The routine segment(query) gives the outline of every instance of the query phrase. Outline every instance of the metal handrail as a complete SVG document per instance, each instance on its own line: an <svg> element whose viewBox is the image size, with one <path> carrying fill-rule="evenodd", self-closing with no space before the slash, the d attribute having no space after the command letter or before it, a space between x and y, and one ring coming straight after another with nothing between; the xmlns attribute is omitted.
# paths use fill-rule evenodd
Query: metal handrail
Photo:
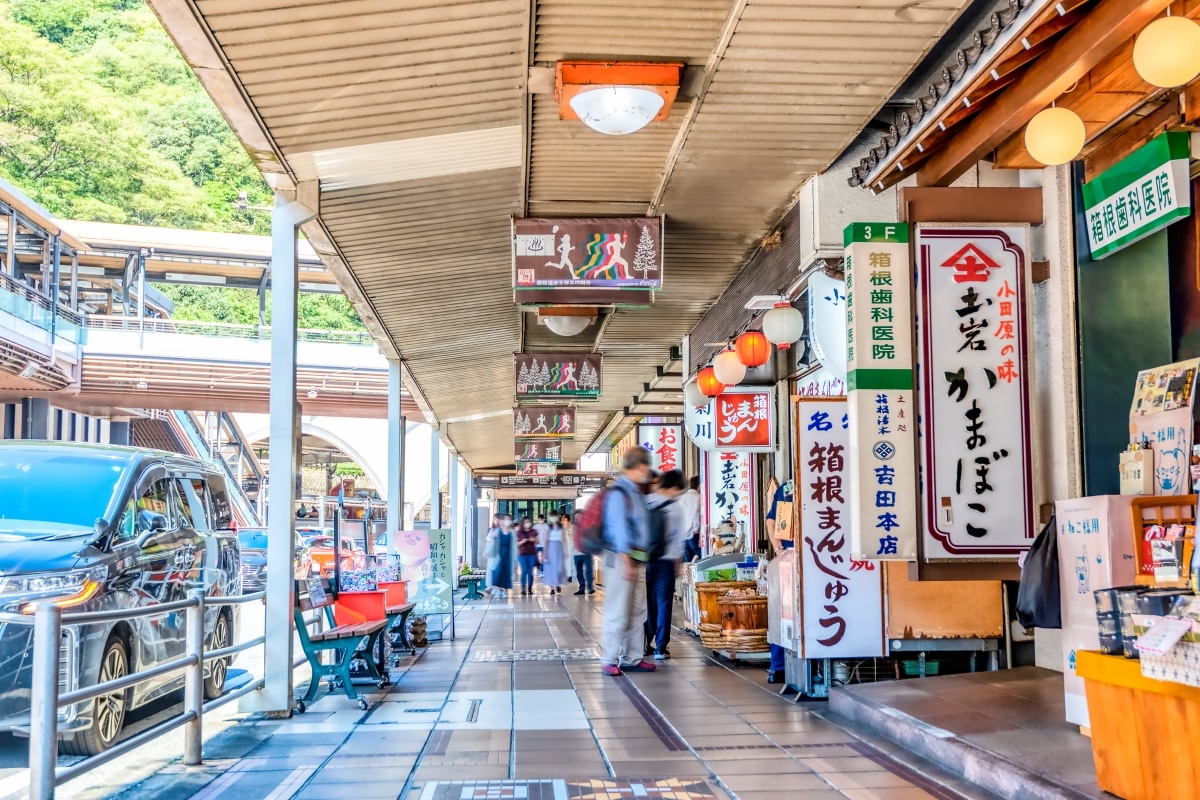
<svg viewBox="0 0 1200 800"><path fill-rule="evenodd" d="M205 597L202 590L194 590L187 599L131 610L63 614L63 608L51 602L37 603L32 620L34 630L29 757L31 800L52 800L57 786L86 773L176 728L185 727L184 764L192 767L201 764L203 714L265 686L264 677L205 704L203 695L204 665L211 660L228 657L266 643L265 634L250 641L206 652L204 642L204 619L206 606L243 604L265 600L265 591L246 595ZM156 615L181 610L186 612L186 655L154 667L93 686L62 693L58 684L61 636L64 624L77 625ZM105 752L58 771L58 709L122 691L149 679L186 669L183 712L115 744ZM29 616L0 612L0 621L30 624Z"/></svg>

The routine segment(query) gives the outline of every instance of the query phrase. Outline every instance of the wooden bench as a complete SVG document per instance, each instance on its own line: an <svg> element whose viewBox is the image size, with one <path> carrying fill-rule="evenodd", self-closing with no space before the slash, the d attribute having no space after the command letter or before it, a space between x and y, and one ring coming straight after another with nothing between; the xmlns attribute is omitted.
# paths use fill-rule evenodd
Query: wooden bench
<svg viewBox="0 0 1200 800"><path fill-rule="evenodd" d="M307 693L297 704L297 712L304 713L307 704L315 699L319 691L321 678L330 678L330 692L334 691L339 681L348 698L356 701L362 709L367 710L367 700L358 696L352 684L350 669L351 660L358 649L371 647L387 625L386 619L357 621L342 625L336 624L333 614L334 599L329 592L328 581L320 579L324 597L318 598L311 595L307 581L296 581L296 605L294 609L295 624L302 648L312 668L312 675ZM315 633L310 632L303 613L323 609L328 629ZM368 648L366 662L376 681L381 680L371 661ZM332 659L331 663L322 663L321 653L330 652Z"/></svg>
<svg viewBox="0 0 1200 800"><path fill-rule="evenodd" d="M466 588L467 592L464 596L464 600L472 600L483 599L483 596L479 589L479 584L486 579L486 572L480 571L473 571L473 572L460 575L460 584Z"/></svg>
<svg viewBox="0 0 1200 800"><path fill-rule="evenodd" d="M415 654L407 635L407 620L415 607L414 603L406 602L392 603L396 594L403 598L403 590L395 593L383 588L377 590L363 591L344 591L340 593L334 611L336 622L341 625L383 620L387 624L368 644L368 651L374 654L377 660L371 678L382 681L384 686L388 683L386 651L385 642L387 634L393 630L395 625L399 622L400 647L396 649L403 649Z"/></svg>

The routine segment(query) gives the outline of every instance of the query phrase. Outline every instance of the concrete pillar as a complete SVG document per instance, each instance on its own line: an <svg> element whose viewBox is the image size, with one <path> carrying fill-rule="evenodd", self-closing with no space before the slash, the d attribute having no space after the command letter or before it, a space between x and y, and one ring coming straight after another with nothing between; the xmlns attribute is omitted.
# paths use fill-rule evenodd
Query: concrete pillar
<svg viewBox="0 0 1200 800"><path fill-rule="evenodd" d="M272 273L273 277L269 448L271 471L268 490L270 513L268 519L268 559L277 565L292 562L296 519L291 511L299 471L297 466L299 417L299 404L296 399L298 268L298 226L316 216L317 195L315 186L303 187L300 193L310 200L306 203L294 196L277 193L272 218ZM243 698L240 708L245 711L288 713L293 705L293 577L288 570L272 570L268 573L266 607L265 688Z"/></svg>
<svg viewBox="0 0 1200 800"><path fill-rule="evenodd" d="M71 260L70 291L70 306L73 311L78 311L78 275L79 259L77 253L73 253Z"/></svg>
<svg viewBox="0 0 1200 800"><path fill-rule="evenodd" d="M120 421L116 420L111 420L109 428L109 440L110 444L127 446L131 444L130 437L130 422L127 420Z"/></svg>
<svg viewBox="0 0 1200 800"><path fill-rule="evenodd" d="M431 458L430 485L431 489L430 508L430 529L440 529L443 522L441 512L442 505L440 488L441 484L440 455L441 441L435 430L431 434Z"/></svg>
<svg viewBox="0 0 1200 800"><path fill-rule="evenodd" d="M387 498L387 526L389 533L404 529L404 468L406 444L407 422L402 413L402 402L401 371L399 361L389 360L388 417L388 451ZM389 550L395 552L396 536L388 536Z"/></svg>
<svg viewBox="0 0 1200 800"><path fill-rule="evenodd" d="M448 487L451 540L454 551L451 555L452 558L462 552L461 544L462 538L462 516L459 489L460 466L456 453L452 450L449 454L448 471Z"/></svg>

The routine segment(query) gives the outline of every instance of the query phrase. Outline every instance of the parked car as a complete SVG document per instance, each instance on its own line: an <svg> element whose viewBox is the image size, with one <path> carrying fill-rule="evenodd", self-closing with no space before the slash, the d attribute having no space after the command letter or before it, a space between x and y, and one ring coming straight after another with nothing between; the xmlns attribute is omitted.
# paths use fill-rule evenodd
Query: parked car
<svg viewBox="0 0 1200 800"><path fill-rule="evenodd" d="M251 593L265 590L267 575L267 528L239 528L238 534L241 556L241 576L243 593ZM302 538L297 534L294 544L293 574L296 579L306 579L317 572L309 549Z"/></svg>
<svg viewBox="0 0 1200 800"><path fill-rule="evenodd" d="M191 590L202 589L211 597L232 596L241 592L239 544L231 530L231 503L224 479L207 463L175 454L123 447L56 442L0 441L0 611L30 616L38 602L54 602L73 613L139 609L186 598ZM117 621L64 627L65 648L59 686L65 691L110 681L184 655L186 638L185 614L172 612ZM119 738L127 712L182 688L185 676L178 672L146 680L130 689L70 707L60 713L61 753L91 755L107 750ZM29 725L33 625L0 622L0 730L22 729ZM206 648L224 648L236 642L237 606L209 606L204 619ZM230 658L206 663L204 693L211 699L223 693Z"/></svg>
<svg viewBox="0 0 1200 800"><path fill-rule="evenodd" d="M334 568L334 540L332 535L320 535L304 540L310 552L311 559L321 574L328 576L333 574ZM366 569L366 554L352 541L348 539L342 539L340 543L341 547L341 569L345 571Z"/></svg>

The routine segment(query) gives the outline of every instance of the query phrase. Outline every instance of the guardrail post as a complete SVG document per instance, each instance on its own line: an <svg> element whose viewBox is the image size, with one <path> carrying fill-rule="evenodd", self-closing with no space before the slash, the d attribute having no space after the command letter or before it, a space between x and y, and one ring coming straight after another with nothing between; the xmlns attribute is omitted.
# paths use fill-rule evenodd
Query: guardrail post
<svg viewBox="0 0 1200 800"><path fill-rule="evenodd" d="M196 659L195 663L187 668L184 699L185 713L190 713L195 715L185 726L184 761L185 766L199 766L202 760L202 729L204 662L204 594L203 590L194 590L189 593L189 599L196 599L198 605L186 608L186 651L188 656Z"/></svg>
<svg viewBox="0 0 1200 800"><path fill-rule="evenodd" d="M58 747L58 710L62 609L53 603L41 603L36 607L34 625L32 689L31 694L31 716L29 750L30 778L30 800L52 800L55 794Z"/></svg>

